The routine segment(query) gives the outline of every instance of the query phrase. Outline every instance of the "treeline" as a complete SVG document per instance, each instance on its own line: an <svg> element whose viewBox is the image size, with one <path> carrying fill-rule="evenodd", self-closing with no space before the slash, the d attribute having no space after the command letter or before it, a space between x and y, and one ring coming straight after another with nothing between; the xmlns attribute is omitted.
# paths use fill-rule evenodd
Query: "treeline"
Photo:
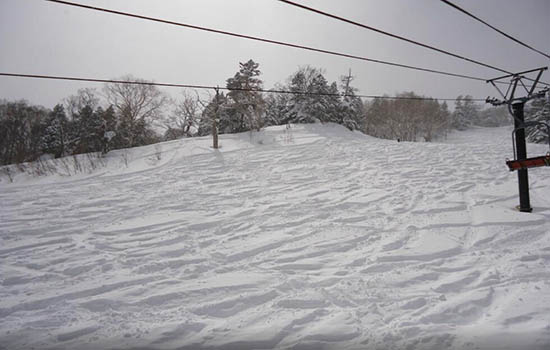
<svg viewBox="0 0 550 350"><path fill-rule="evenodd" d="M329 82L321 69L308 66L300 68L288 78L284 84L278 84L269 92L265 92L258 63L251 60L240 64L238 71L226 81L227 92L211 93L208 98L185 90L178 99L169 98L164 92L142 80L127 76L118 80L137 81L144 84L109 83L99 92L94 89L82 89L50 110L21 101L14 102L0 101L0 165L32 161L44 156L55 157L95 152L106 153L110 150L143 145L185 137L210 135L215 124L219 134L258 130L267 126L294 123L334 122L376 137L406 141L430 141L446 135L450 129L463 130L474 125L497 126L511 123L505 108L483 110L468 96L458 96L452 114L447 104L408 92L399 94L397 99L382 97L367 102L358 97L351 72L341 77L338 82Z"/></svg>
<svg viewBox="0 0 550 350"><path fill-rule="evenodd" d="M108 107L101 107L99 93L93 89L82 89L75 95L68 97L63 104L58 104L51 111L42 107L29 105L26 101L9 102L5 101L0 102L0 165L33 161L45 155L57 158L68 155L98 152L106 153L110 150L149 144L163 140L153 129L150 123L162 115L162 110L169 99L152 85L107 84L104 88L104 95ZM123 78L129 81L136 81L131 76Z"/></svg>
<svg viewBox="0 0 550 350"><path fill-rule="evenodd" d="M484 126L500 126L511 122L504 107L482 111L469 95L458 97L455 102L455 110L451 113L446 102L442 102L409 92L399 94L397 99L386 96L367 102L357 96L357 90L352 84L354 77L350 74L341 77L339 82L328 83L322 70L308 66L301 68L287 79L286 84L279 84L269 94L246 90L263 90L258 64L251 60L240 64L240 69L233 78L228 79L226 87L232 91L226 94L222 93L213 97L205 104L186 95L178 110L180 111L177 125L181 125L179 131L171 130L170 136L189 136L189 130L196 129L199 136L211 134L213 118L217 120L217 126L220 133L234 133L257 129L265 126L282 125L293 123L334 122L345 126L351 130L358 130L375 137L408 141L431 141L435 138L445 136L450 129L464 130L475 125ZM200 114L195 113L201 110L200 105L205 107ZM194 113L182 113L182 111L191 111Z"/></svg>
<svg viewBox="0 0 550 350"><path fill-rule="evenodd" d="M251 60L240 64L240 70L231 78L227 80L227 88L232 90L225 94L221 93L218 97L214 96L198 119L197 134L202 136L210 134L212 126L211 120L217 117L219 133L233 133L259 129L266 126L281 125L292 123L332 122L341 124L353 130L362 128L364 117L364 107L360 98L354 95L357 90L351 86L352 76L342 77L340 91L336 82L329 84L322 71L308 66L301 68L290 77L287 84L276 86L275 91L283 91L288 93L263 93L247 90L258 90L263 88L262 82L259 78L260 73L258 64Z"/></svg>
<svg viewBox="0 0 550 350"><path fill-rule="evenodd" d="M438 101L431 99L424 100L422 96L417 95L412 92L404 93L397 95L398 99L376 98L371 102L366 104L365 133L369 134L376 137L390 139L395 139L403 141L417 141L421 139L427 141L431 141L436 137L445 135L451 125L451 115L448 109L446 102L440 104Z"/></svg>

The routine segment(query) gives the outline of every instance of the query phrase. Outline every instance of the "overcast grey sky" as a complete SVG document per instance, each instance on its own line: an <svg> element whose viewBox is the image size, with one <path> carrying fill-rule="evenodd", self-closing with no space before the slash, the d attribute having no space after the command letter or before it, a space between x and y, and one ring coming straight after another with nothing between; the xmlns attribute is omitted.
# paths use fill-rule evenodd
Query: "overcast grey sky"
<svg viewBox="0 0 550 350"><path fill-rule="evenodd" d="M356 78L355 85L362 94L391 94L407 91L440 98L453 98L460 94L470 94L481 99L497 93L485 83L414 71L257 42L65 6L40 0L0 0L0 72L58 75L100 78L116 78L126 74L158 82L209 85L221 85L238 70L238 64L251 58L260 64L265 88L271 88L276 82L283 82L299 67L307 64L325 69L327 80L333 81L351 69ZM275 0L72 0L81 3L299 44L384 60L488 78L502 75L496 71L443 55L287 5ZM435 46L512 71L524 70L549 65L550 60L517 44L437 0L295 0L301 3ZM550 0L453 0L457 4L506 32L545 52L550 52ZM11 100L23 98L49 108L82 87L101 88L101 84L37 80L0 77L0 97ZM550 73L546 72L545 79L550 83ZM176 96L178 90L165 90Z"/></svg>

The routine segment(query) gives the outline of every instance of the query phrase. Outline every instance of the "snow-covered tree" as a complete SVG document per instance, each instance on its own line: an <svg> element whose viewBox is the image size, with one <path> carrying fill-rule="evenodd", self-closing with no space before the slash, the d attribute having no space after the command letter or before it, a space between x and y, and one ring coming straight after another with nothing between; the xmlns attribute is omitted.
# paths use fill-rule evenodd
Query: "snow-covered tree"
<svg viewBox="0 0 550 350"><path fill-rule="evenodd" d="M240 69L233 77L228 79L226 86L230 91L227 95L230 103L228 107L233 109L231 124L231 132L240 132L254 129L258 130L263 126L264 102L261 92L249 90L257 90L262 89L262 80L258 78L261 73L259 69L259 64L255 62L251 59L245 63L240 63Z"/></svg>
<svg viewBox="0 0 550 350"><path fill-rule="evenodd" d="M329 85L321 70L309 66L301 67L301 68L290 77L288 89L296 94L292 94L289 103L290 108L284 122L299 123L312 123L317 121L326 122L332 121L337 122L342 119L338 116L341 105L336 83Z"/></svg>
<svg viewBox="0 0 550 350"><path fill-rule="evenodd" d="M452 119L451 128L459 130L465 130L469 128L473 125L474 121L478 119L479 107L475 103L470 95L463 96L459 95L455 102L455 110L452 115Z"/></svg>
<svg viewBox="0 0 550 350"><path fill-rule="evenodd" d="M88 105L80 110L76 119L78 122L78 132L75 147L75 153L82 153L97 152L103 149L104 128L104 124L101 116L103 112L102 108L98 108L98 111L94 111L91 106Z"/></svg>
<svg viewBox="0 0 550 350"><path fill-rule="evenodd" d="M525 114L526 114L525 119L528 121L538 122L550 125L550 95L548 92L543 98L534 99L526 109ZM548 134L548 130L545 126L542 125L538 126L534 126L526 128L526 135L527 139L531 142L538 143L548 143L550 135Z"/></svg>
<svg viewBox="0 0 550 350"><path fill-rule="evenodd" d="M117 127L117 123L115 111L112 105L110 105L107 109L102 112L104 113L100 113L102 118L105 125L105 131L114 131L116 132Z"/></svg>
<svg viewBox="0 0 550 350"><path fill-rule="evenodd" d="M352 86L351 82L355 79L353 75L352 77L351 72L346 76L341 76L341 87L343 92L343 96L341 104L341 110L339 113L339 123L345 126L350 130L363 129L364 125L364 106L362 100L355 95L358 90Z"/></svg>
<svg viewBox="0 0 550 350"><path fill-rule="evenodd" d="M234 109L228 107L230 103L228 97L221 91L217 96L213 96L209 103L205 106L198 124L197 136L202 136L211 135L214 119L216 119L217 128L219 133L221 134L234 132L234 123L231 122L234 120Z"/></svg>
<svg viewBox="0 0 550 350"><path fill-rule="evenodd" d="M292 96L290 94L280 93L268 93L265 99L265 119L264 121L266 126L279 125L285 124L287 121L288 114L291 107L290 105ZM280 85L276 85L274 90L284 91L286 87Z"/></svg>
<svg viewBox="0 0 550 350"><path fill-rule="evenodd" d="M117 122L115 111L111 104L107 109L103 111L98 108L98 113L103 121L103 125L102 132L103 130L102 149L102 153L105 154L109 152L113 147L116 147Z"/></svg>
<svg viewBox="0 0 550 350"><path fill-rule="evenodd" d="M49 114L45 124L42 139L41 138L42 152L47 153L54 154L55 158L59 158L65 154L65 147L68 135L66 131L68 122L63 105L59 104L54 107L53 111Z"/></svg>

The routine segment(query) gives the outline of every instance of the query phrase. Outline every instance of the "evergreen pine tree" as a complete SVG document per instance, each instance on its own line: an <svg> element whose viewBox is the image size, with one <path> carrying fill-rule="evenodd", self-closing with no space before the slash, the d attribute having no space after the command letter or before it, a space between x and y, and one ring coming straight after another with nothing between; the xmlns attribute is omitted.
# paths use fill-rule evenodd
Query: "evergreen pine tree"
<svg viewBox="0 0 550 350"><path fill-rule="evenodd" d="M65 153L65 147L67 135L65 131L67 126L67 122L68 122L63 105L59 104L54 107L53 111L49 113L44 130L44 133L41 140L41 146L42 152L53 154L57 158L62 157Z"/></svg>
<svg viewBox="0 0 550 350"><path fill-rule="evenodd" d="M202 113L198 128L197 135L202 136L210 135L212 133L213 119L217 118L217 126L219 134L229 133L233 132L234 125L231 121L235 119L233 116L234 110L227 107L229 105L228 98L221 91L216 102L216 95L212 99L204 109ZM216 108L217 110L217 116L216 113Z"/></svg>
<svg viewBox="0 0 550 350"><path fill-rule="evenodd" d="M268 94L265 100L266 105L266 109L265 122L266 126L277 125L282 125L287 123L287 118L290 107L290 103L291 97L289 94L285 94L271 93L273 94ZM284 90L286 87L277 86L275 90Z"/></svg>
<svg viewBox="0 0 550 350"><path fill-rule="evenodd" d="M102 150L104 131L103 121L101 117L103 111L100 106L97 111L94 111L90 105L85 105L78 113L77 121L78 119L78 140L76 146L75 153L82 153L97 152Z"/></svg>
<svg viewBox="0 0 550 350"><path fill-rule="evenodd" d="M330 94L336 91L336 95L338 94L336 84L331 85L333 89L336 87L336 90L331 90L327 80L322 74L318 74L313 79L309 90L316 94L308 96L307 100L308 102L305 107L305 113L310 116L321 122L329 122L334 120L334 116L338 113L339 101L339 96L331 96Z"/></svg>
<svg viewBox="0 0 550 350"><path fill-rule="evenodd" d="M451 127L458 130L465 130L469 128L473 125L473 121L478 119L478 115L479 111L473 100L471 96L467 95L465 96L459 95L455 102L455 110L452 116L452 122Z"/></svg>
<svg viewBox="0 0 550 350"><path fill-rule="evenodd" d="M341 86L343 90L343 98L341 106L340 119L339 123L351 130L363 129L364 119L364 107L361 99L354 94L358 91L351 84L354 78L350 73L346 76L341 76Z"/></svg>
<svg viewBox="0 0 550 350"><path fill-rule="evenodd" d="M230 132L240 132L254 129L259 130L263 125L263 112L265 103L261 93L257 91L249 91L254 90L262 89L262 81L258 78L261 73L259 69L259 64L254 62L252 59L245 63L240 63L240 70L236 73L234 77L228 79L226 87L231 90L227 95L231 102L229 108L233 109L233 113L230 113L231 121Z"/></svg>
<svg viewBox="0 0 550 350"><path fill-rule="evenodd" d="M103 127L102 146L102 153L104 154L108 153L111 149L116 147L117 123L115 111L111 104L101 115L101 120L102 118L104 129Z"/></svg>
<svg viewBox="0 0 550 350"><path fill-rule="evenodd" d="M117 127L117 122L114 108L111 104L102 114L101 116L104 124L105 124L105 130L108 131L116 131Z"/></svg>
<svg viewBox="0 0 550 350"><path fill-rule="evenodd" d="M337 84L338 83L334 82L328 87L327 91L329 95L324 96L325 104L325 113L327 122L332 122L336 123L343 124L344 118L342 114L343 100L340 96Z"/></svg>
<svg viewBox="0 0 550 350"><path fill-rule="evenodd" d="M309 75L313 74L313 68L309 67L305 67L294 74L291 78L289 86L290 91L295 92L292 96L289 103L290 107L288 114L284 121L284 124L291 123L310 123L314 122L313 116L308 115L307 107L311 96L307 95L310 91Z"/></svg>
<svg viewBox="0 0 550 350"><path fill-rule="evenodd" d="M333 121L337 123L340 104L337 87L335 83L329 85L321 70L307 66L301 68L291 76L288 90L296 93L291 95L289 103L290 108L284 122L299 123L312 123L317 121L326 122Z"/></svg>

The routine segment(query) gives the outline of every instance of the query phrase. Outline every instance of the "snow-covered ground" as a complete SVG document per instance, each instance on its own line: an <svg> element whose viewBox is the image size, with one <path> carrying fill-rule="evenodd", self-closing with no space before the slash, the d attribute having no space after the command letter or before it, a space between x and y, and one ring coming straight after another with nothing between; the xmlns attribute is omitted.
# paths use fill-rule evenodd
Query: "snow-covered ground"
<svg viewBox="0 0 550 350"><path fill-rule="evenodd" d="M516 212L518 200L516 174L508 172L503 160L512 154L509 128L479 129L453 134L443 143L402 143L376 139L332 125L296 125L289 129L275 126L260 133L221 136L221 150L210 149L210 138L188 139L124 151L111 152L91 174L32 178L19 174L11 184L4 175L0 184L0 349L310 349L550 349L550 168L530 170L532 214ZM529 144L529 155L547 153L547 147Z"/></svg>

